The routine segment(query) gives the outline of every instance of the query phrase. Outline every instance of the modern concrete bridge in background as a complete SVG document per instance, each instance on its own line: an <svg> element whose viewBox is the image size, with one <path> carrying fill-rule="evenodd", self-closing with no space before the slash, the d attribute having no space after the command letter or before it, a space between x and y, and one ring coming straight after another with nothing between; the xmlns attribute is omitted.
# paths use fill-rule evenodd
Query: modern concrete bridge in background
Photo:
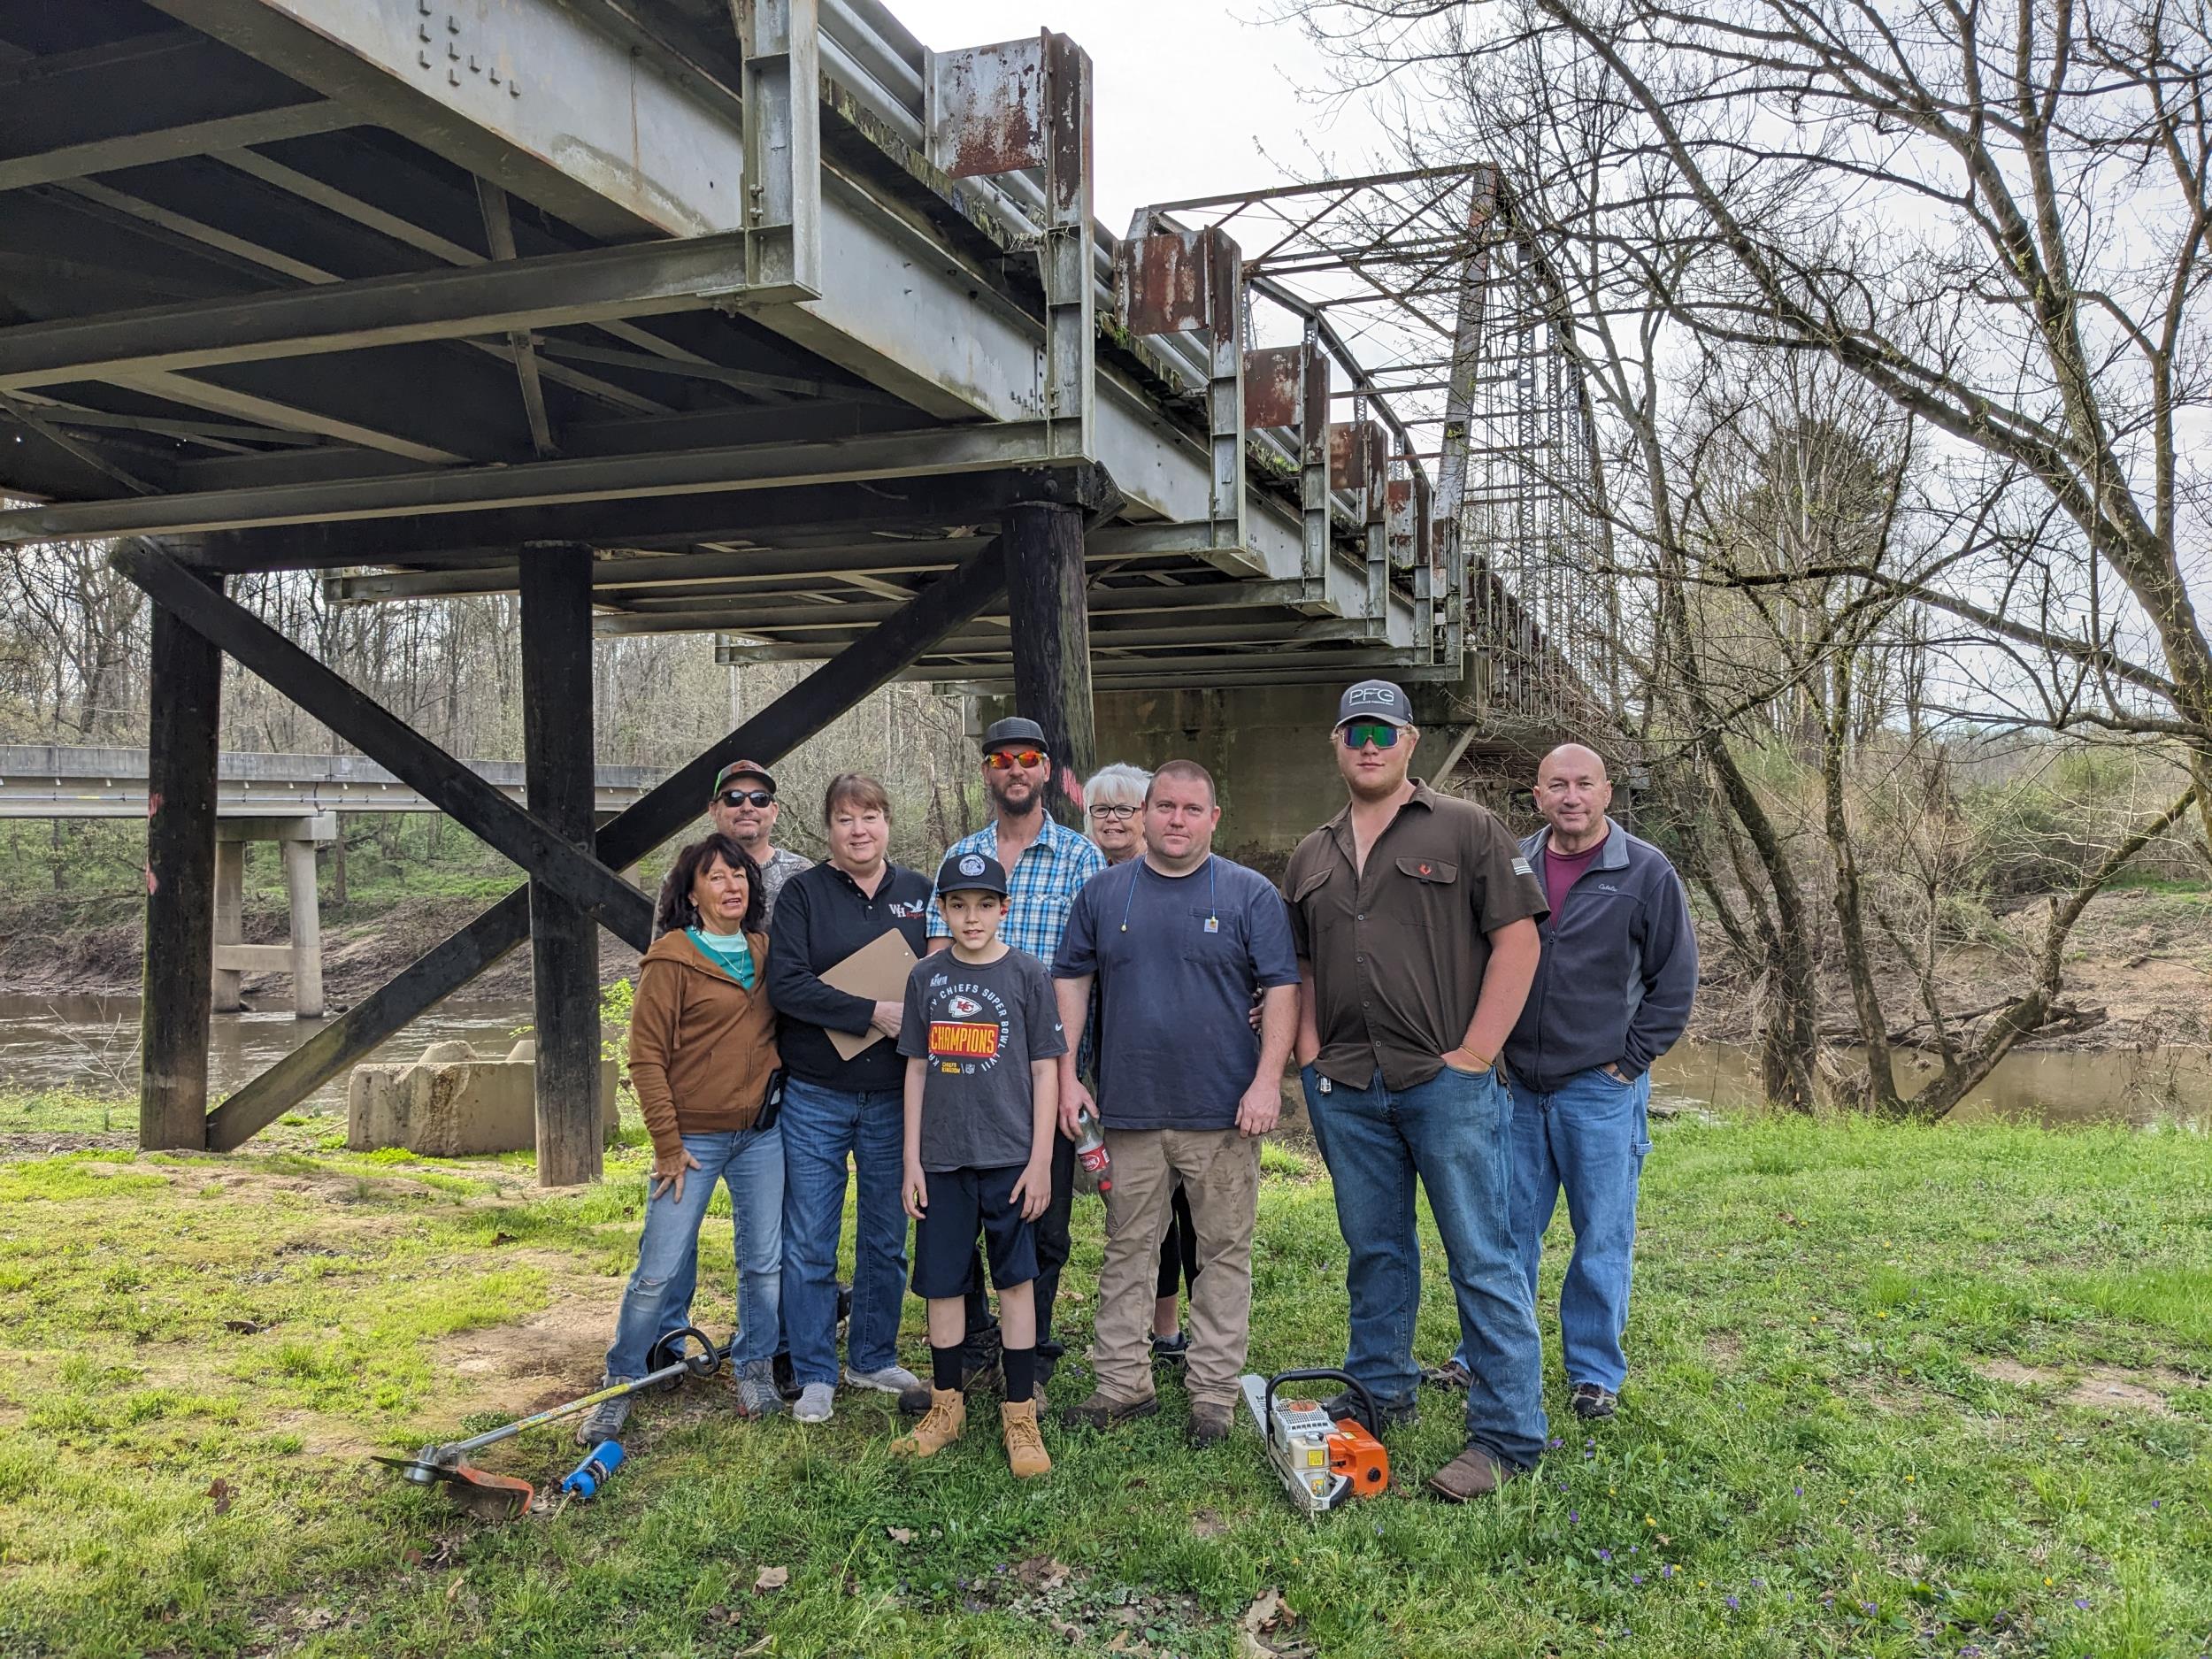
<svg viewBox="0 0 2212 1659"><path fill-rule="evenodd" d="M336 813L440 813L443 809L385 768L357 756L234 752L219 756L217 771L217 814L221 819ZM126 818L147 816L149 755L142 748L0 745L0 818ZM599 765L595 771L595 811L610 816L632 805L659 780L652 768ZM459 764L515 802L526 798L525 767L521 762L468 760Z"/></svg>
<svg viewBox="0 0 2212 1659"><path fill-rule="evenodd" d="M304 1019L325 1014L316 850L336 839L339 813L440 813L443 809L385 769L358 757L235 752L219 757L217 772L211 1008L219 1013L242 1008L241 984L247 972L281 972L291 977L294 1012ZM149 751L126 748L0 745L0 819L144 818L149 811ZM253 842L274 842L281 858L288 912L288 938L285 944L249 944L243 938L244 860ZM658 779L643 767L599 767L595 773L595 813L603 819L634 805ZM461 764L512 801L525 798L525 767L518 762L471 761Z"/></svg>

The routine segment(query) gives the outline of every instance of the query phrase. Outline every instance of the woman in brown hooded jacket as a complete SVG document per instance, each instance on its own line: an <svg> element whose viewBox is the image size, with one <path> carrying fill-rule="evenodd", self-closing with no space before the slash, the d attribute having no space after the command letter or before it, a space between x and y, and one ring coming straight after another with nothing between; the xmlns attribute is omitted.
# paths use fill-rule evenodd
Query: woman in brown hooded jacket
<svg viewBox="0 0 2212 1659"><path fill-rule="evenodd" d="M740 1325L731 1356L740 1415L763 1417L782 1409L770 1373L779 1336L783 1159L780 1129L757 1124L779 1058L764 972L770 941L760 929L761 891L757 864L735 841L716 833L681 851L664 892L660 935L643 956L632 1018L628 1065L656 1153L637 1267L626 1289L604 1367L608 1384L644 1375L658 1340L686 1324L700 1227L718 1179L728 1187L733 1212ZM578 1429L586 1444L618 1436L630 1404L626 1396L602 1404Z"/></svg>

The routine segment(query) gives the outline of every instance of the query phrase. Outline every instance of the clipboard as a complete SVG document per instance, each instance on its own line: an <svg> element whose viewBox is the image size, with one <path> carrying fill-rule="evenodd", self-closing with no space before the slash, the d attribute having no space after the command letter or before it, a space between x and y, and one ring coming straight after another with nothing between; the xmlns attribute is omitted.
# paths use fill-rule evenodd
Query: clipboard
<svg viewBox="0 0 2212 1659"><path fill-rule="evenodd" d="M870 1001L903 1002L907 979L918 959L901 932L894 927L820 974L819 978L831 987ZM887 1039L872 1028L858 1034L831 1029L826 1033L841 1059L849 1061L875 1043Z"/></svg>

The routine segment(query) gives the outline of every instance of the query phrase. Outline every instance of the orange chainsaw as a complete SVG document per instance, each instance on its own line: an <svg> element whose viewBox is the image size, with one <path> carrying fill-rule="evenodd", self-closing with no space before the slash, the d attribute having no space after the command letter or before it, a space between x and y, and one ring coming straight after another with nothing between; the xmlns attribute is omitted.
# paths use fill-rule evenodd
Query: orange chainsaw
<svg viewBox="0 0 2212 1659"><path fill-rule="evenodd" d="M1337 1508L1353 1497L1372 1497L1388 1489L1389 1455L1375 1432L1380 1418L1369 1390L1349 1373L1332 1369L1288 1370L1264 1379L1251 1373L1240 1378L1240 1388L1265 1440L1269 1456L1294 1502L1310 1516ZM1358 1415L1333 1420L1316 1399L1278 1397L1283 1385L1311 1381L1332 1381L1344 1383L1359 1400Z"/></svg>

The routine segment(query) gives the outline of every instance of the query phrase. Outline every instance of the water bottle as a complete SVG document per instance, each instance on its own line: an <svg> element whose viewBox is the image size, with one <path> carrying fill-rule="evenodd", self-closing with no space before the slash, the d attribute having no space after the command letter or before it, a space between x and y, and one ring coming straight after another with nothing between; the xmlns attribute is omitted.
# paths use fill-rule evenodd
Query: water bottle
<svg viewBox="0 0 2212 1659"><path fill-rule="evenodd" d="M580 1466L560 1483L560 1489L566 1496L589 1501L625 1460L625 1450L620 1443L611 1440L600 1442Z"/></svg>
<svg viewBox="0 0 2212 1659"><path fill-rule="evenodd" d="M1083 1169L1096 1178L1097 1189L1102 1194L1111 1190L1110 1158L1098 1118L1094 1111L1086 1107L1079 1110L1076 1156Z"/></svg>

